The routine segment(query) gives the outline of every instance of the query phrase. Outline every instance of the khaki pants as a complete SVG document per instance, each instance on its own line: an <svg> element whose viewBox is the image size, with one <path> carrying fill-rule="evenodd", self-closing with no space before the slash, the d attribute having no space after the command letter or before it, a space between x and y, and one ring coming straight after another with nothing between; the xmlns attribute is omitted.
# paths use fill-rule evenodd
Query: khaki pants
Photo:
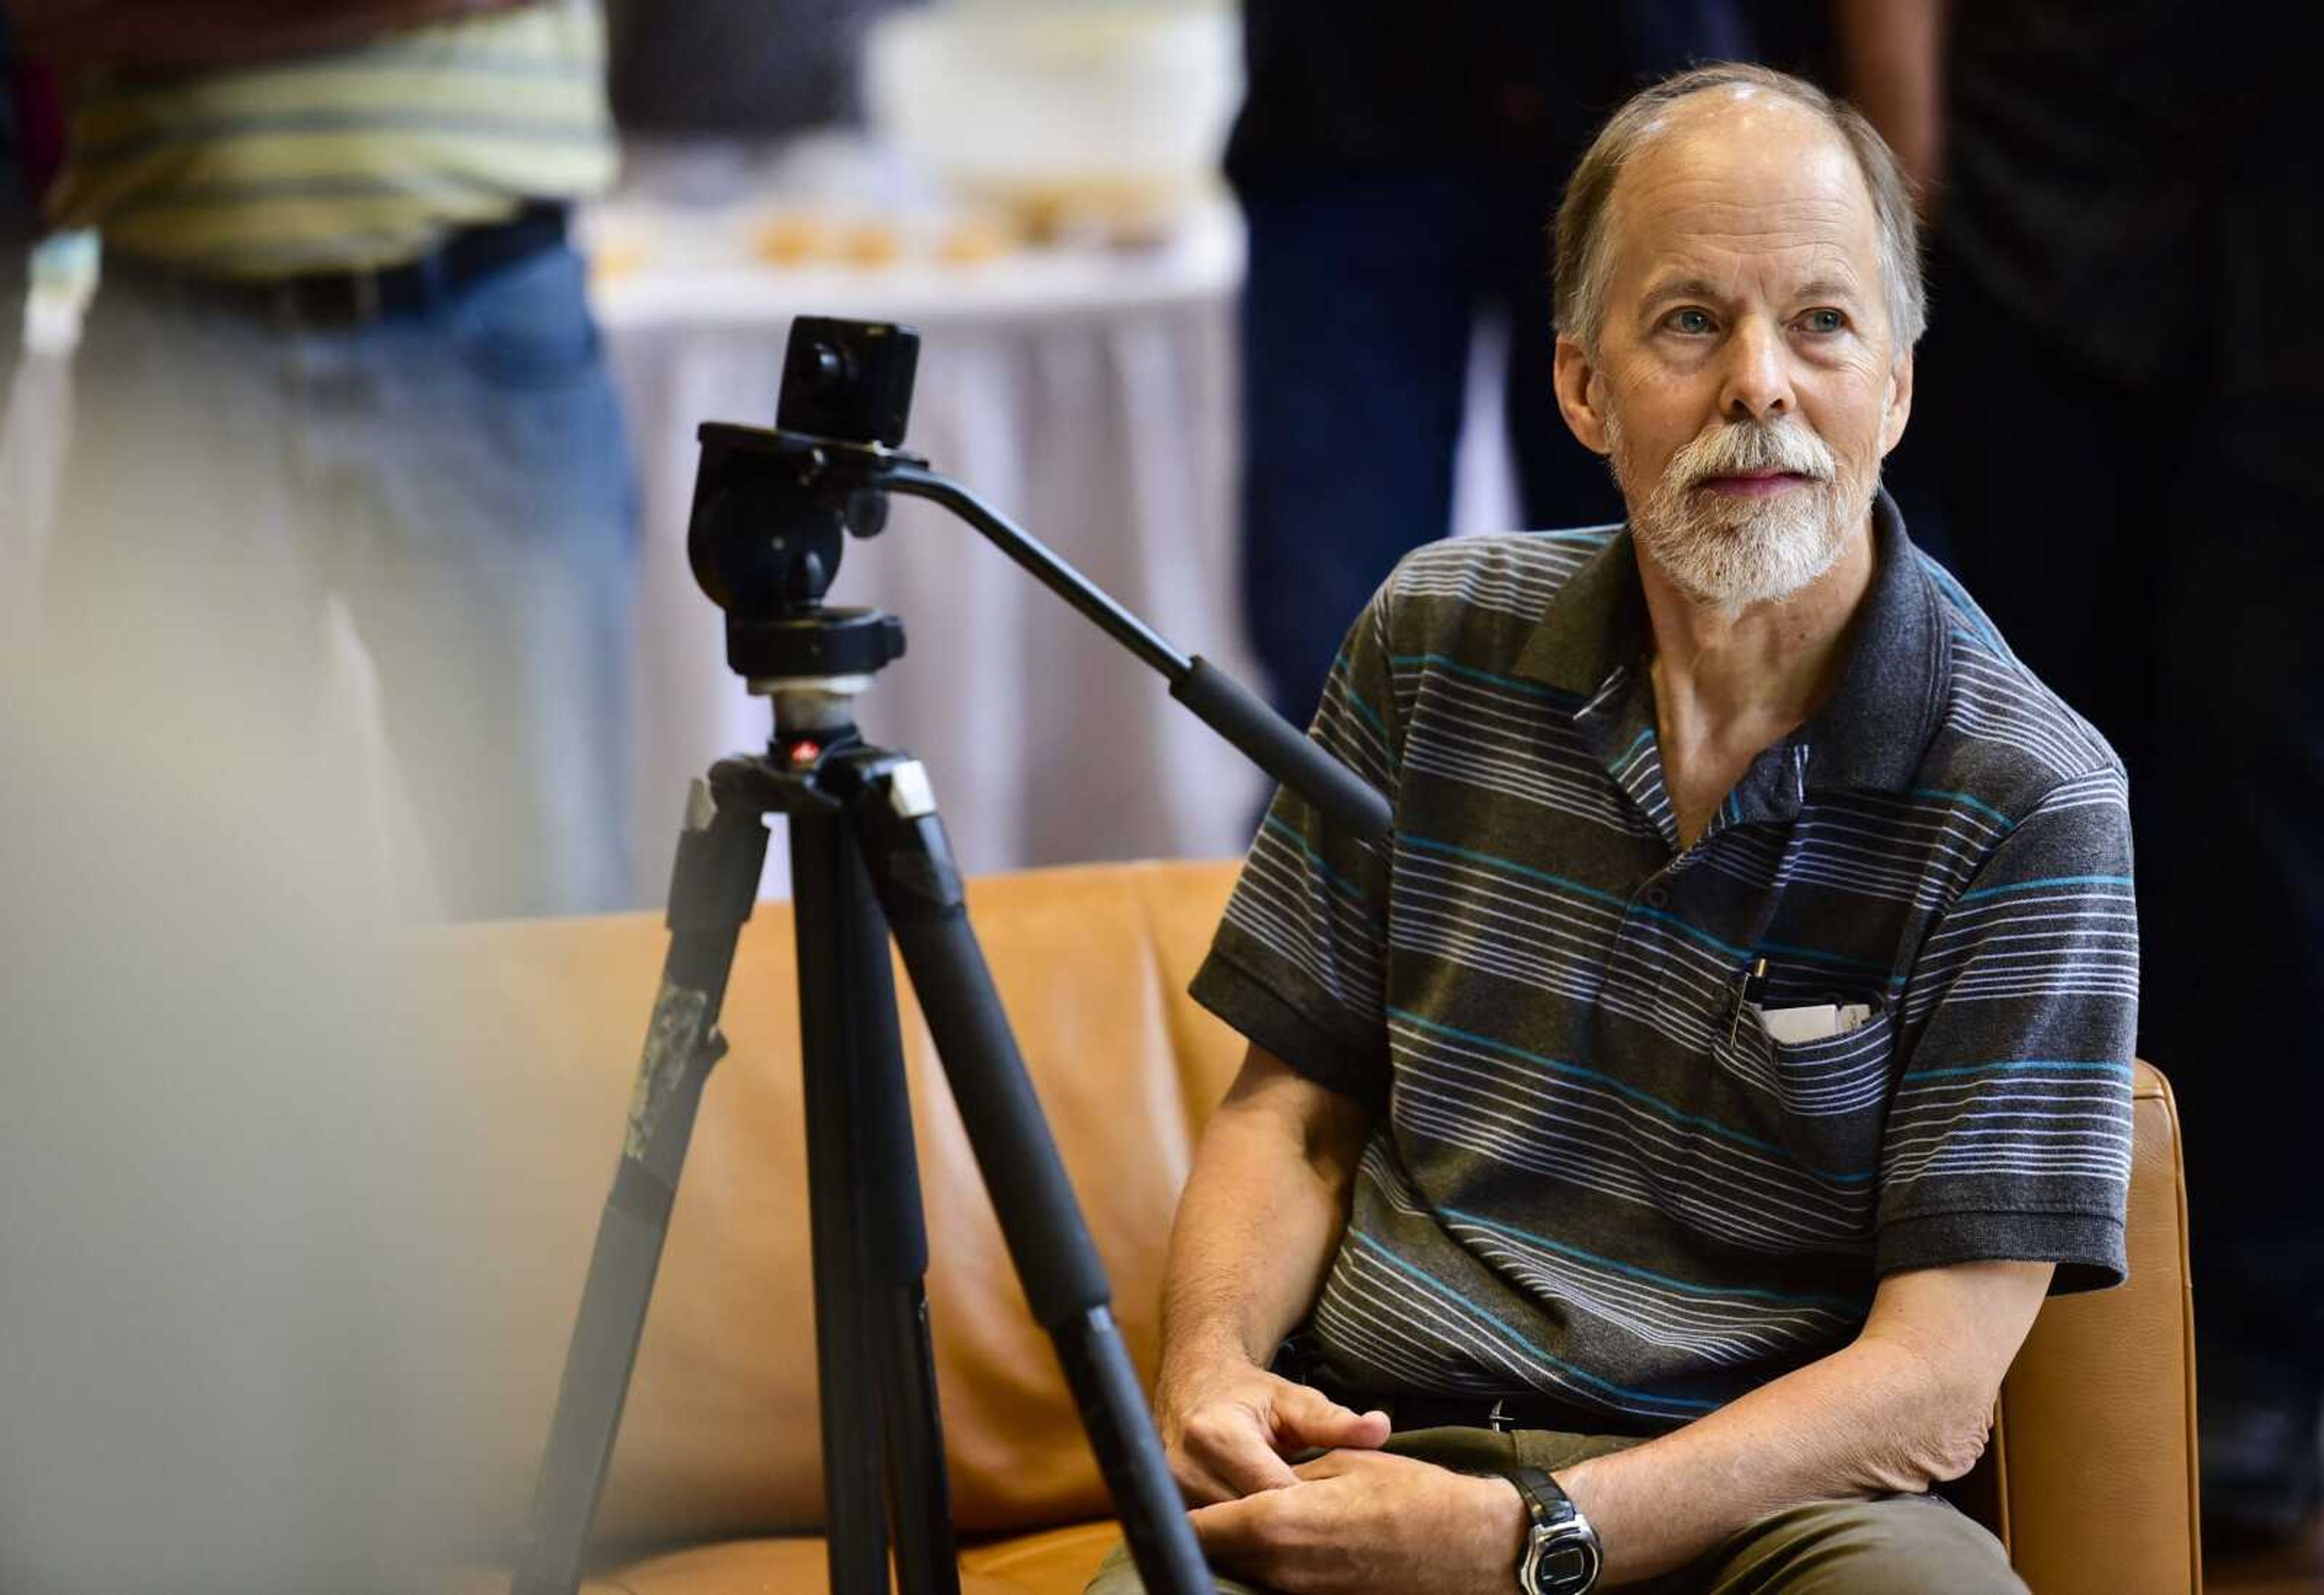
<svg viewBox="0 0 2324 1595"><path fill-rule="evenodd" d="M1629 1588L1645 1595L2028 1595L1996 1537L1939 1497L1898 1495L1873 1499L1818 1503L1794 1507L1747 1527L1684 1569ZM1475 1428L1438 1428L1394 1434L1384 1449L1466 1472L1494 1472L1521 1462L1551 1471L1641 1443L1635 1439L1540 1431L1499 1434ZM1084 1595L1141 1595L1142 1584L1123 1547L1116 1546L1088 1585ZM1219 1578L1220 1595L1268 1595L1267 1590L1239 1580Z"/></svg>

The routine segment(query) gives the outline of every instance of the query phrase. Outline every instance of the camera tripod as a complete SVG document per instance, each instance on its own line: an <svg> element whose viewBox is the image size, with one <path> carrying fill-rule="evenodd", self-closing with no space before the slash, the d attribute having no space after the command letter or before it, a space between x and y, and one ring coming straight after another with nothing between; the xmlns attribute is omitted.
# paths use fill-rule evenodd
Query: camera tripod
<svg viewBox="0 0 2324 1595"><path fill-rule="evenodd" d="M958 1595L925 1280L927 1251L888 945L891 932L920 1002L1034 1317L1051 1336L1140 1575L1153 1595L1207 1595L1213 1590L1111 1312L1106 1279L966 916L962 885L924 768L907 753L867 745L853 724L853 701L905 647L895 616L822 604L847 536L877 533L892 492L944 503L1171 680L1171 692L1268 770L1363 835L1388 830L1385 800L1214 668L1184 656L965 489L899 450L917 340L902 327L801 319L792 332L778 430L706 424L688 547L698 581L727 612L728 662L774 705L769 752L722 761L692 786L669 894L670 940L613 1180L601 1221L511 1595L573 1595L613 1449L683 1163L705 1083L726 1046L716 1025L737 943L756 896L770 814L788 825L797 937L830 1595L886 1595L890 1547L903 1595Z"/></svg>

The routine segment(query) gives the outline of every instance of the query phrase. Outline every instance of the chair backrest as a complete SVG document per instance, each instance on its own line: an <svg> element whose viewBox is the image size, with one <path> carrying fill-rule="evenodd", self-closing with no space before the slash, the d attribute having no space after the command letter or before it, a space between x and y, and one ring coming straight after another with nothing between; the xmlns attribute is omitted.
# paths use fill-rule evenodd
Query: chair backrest
<svg viewBox="0 0 2324 1595"><path fill-rule="evenodd" d="M792 930L787 908L768 904L745 930L722 1026L733 1048L712 1077L685 1176L599 1527L604 1543L664 1542L812 1529L821 1510ZM440 955L475 1121L455 1142L485 1188L458 1291L484 1352L460 1399L467 1438L444 1472L486 1530L505 1534L524 1510L665 945L659 921L642 916L473 927L445 934ZM1184 995L1233 881L1232 864L1102 865L989 878L973 884L971 911L1112 1286L1116 1315L1144 1375L1153 1374L1163 1248L1196 1137L1241 1057L1241 1041ZM1981 1516L2006 1533L2039 1592L2181 1590L2192 1533L2186 1278L2175 1125L2161 1077L2141 1067L2128 1286L2049 1305L2005 1391L1992 1459L1966 1491ZM956 1515L964 1532L1013 1530L1106 1514L1107 1502L1047 1342L1026 1311L951 1098L907 989L904 1029L932 1257L928 1283ZM2153 1571L2175 1556L2179 1582Z"/></svg>
<svg viewBox="0 0 2324 1595"><path fill-rule="evenodd" d="M503 1539L524 1514L596 1222L611 1177L666 936L658 918L639 915L466 927L439 934L441 981L453 996L449 1067L462 1071L473 1122L447 1132L446 1179L484 1193L456 1261L456 1339L476 1349L474 1369L449 1401L462 1421L438 1467L474 1535ZM821 1519L821 1489L793 936L788 907L765 903L745 929L722 1020L733 1050L712 1074L683 1178L599 1525L600 1542L615 1545L812 1529ZM1144 1376L1153 1374L1163 1247L1199 1127L1240 1063L1241 1042L1184 995L1232 880L1227 866L1120 865L1001 876L973 882L971 910L1018 1037L1112 1283L1115 1313ZM970 1534L1102 1517L1109 1507L1047 1341L1028 1314L950 1094L899 970L899 986L932 1259L928 1284L956 1520Z"/></svg>

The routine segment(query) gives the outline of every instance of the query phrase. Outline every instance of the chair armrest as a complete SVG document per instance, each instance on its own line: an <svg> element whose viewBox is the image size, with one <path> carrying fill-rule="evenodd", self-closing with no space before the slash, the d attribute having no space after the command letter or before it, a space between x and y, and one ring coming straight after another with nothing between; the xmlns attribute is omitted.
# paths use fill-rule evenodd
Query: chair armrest
<svg viewBox="0 0 2324 1595"><path fill-rule="evenodd" d="M2054 1299L2044 1305L2002 1389L1994 1443L2000 1516L2015 1566L2036 1595L2188 1595L2200 1590L2192 1320L2183 1172L2175 1104L2164 1077L2140 1061L2134 1078L2134 1149L2127 1228L2129 1280L2113 1290Z"/></svg>

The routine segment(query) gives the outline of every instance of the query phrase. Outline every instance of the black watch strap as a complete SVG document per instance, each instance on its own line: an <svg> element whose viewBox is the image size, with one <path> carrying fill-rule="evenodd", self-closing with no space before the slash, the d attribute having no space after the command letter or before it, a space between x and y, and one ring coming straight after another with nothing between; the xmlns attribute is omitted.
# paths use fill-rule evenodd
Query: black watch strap
<svg viewBox="0 0 2324 1595"><path fill-rule="evenodd" d="M1505 1473L1518 1492L1528 1517L1525 1545L1520 1554L1517 1584L1521 1595L1582 1595L1596 1585L1603 1561L1594 1531L1564 1491L1546 1471L1521 1464Z"/></svg>

